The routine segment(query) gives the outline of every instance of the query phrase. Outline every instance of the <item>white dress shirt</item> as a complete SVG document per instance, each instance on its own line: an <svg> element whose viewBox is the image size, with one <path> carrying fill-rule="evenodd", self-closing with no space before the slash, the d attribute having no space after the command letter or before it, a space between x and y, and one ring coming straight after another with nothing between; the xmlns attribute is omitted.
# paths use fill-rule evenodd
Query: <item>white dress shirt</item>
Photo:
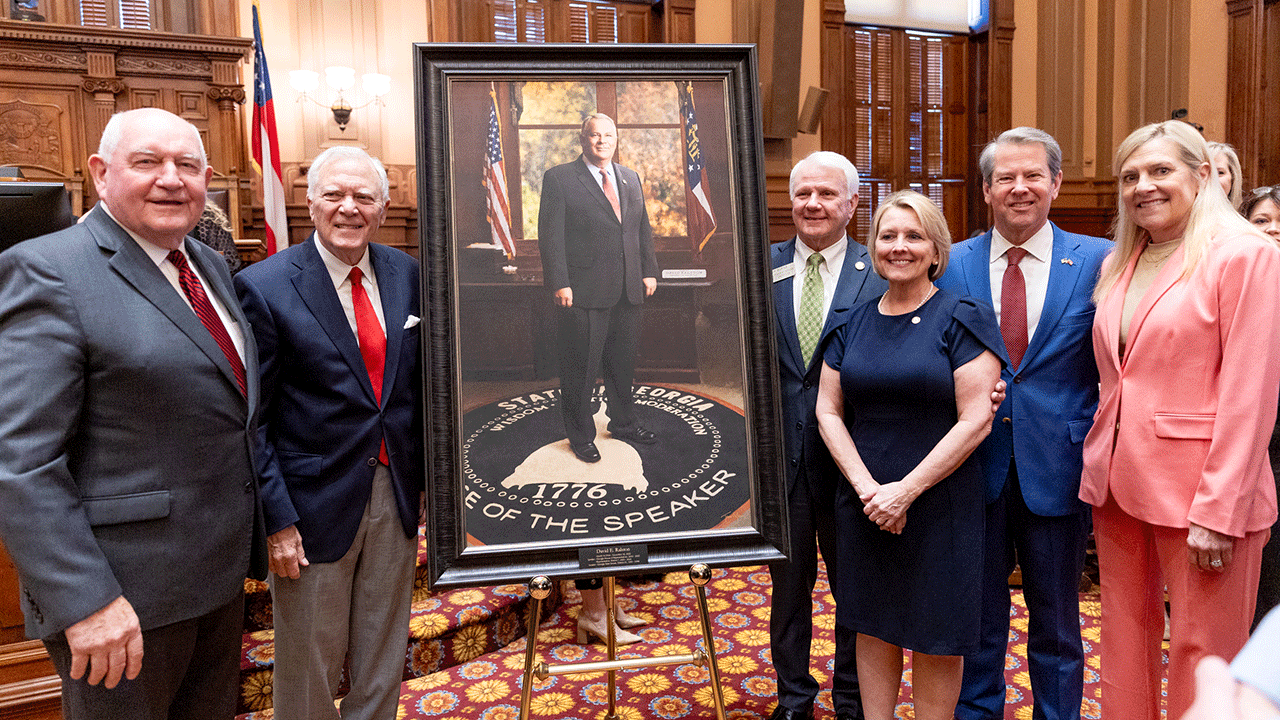
<svg viewBox="0 0 1280 720"><path fill-rule="evenodd" d="M352 267L328 251L316 235L314 237L316 247L329 273L353 334L359 337L352 295L352 289L349 276ZM366 292L385 335L386 325L376 278L371 265L368 247L355 266L362 270L362 285Z"/></svg>
<svg viewBox="0 0 1280 720"><path fill-rule="evenodd" d="M590 173L597 185L603 190L602 170L609 175L611 185L620 199L618 179L614 170L614 164L612 161L608 162L604 168L591 164L583 157L582 162L589 169Z"/></svg>
<svg viewBox="0 0 1280 720"><path fill-rule="evenodd" d="M186 251L185 242L180 252L187 258L189 266L205 290L205 294L222 322L243 364L245 359L244 333L242 329L229 312L216 292L212 291L208 281ZM192 307L186 293L181 287L178 268L167 259L169 250L146 240L122 225L120 225L158 267L162 274L169 282L186 305ZM105 203L101 203L103 210L115 220Z"/></svg>
<svg viewBox="0 0 1280 720"><path fill-rule="evenodd" d="M825 327L825 322L833 300L834 294L846 254L849 241L847 235L834 244L821 251L825 261L819 265L819 276L823 283L823 299L821 327ZM809 257L815 253L797 236L795 243L794 263L795 271L793 283L793 310L798 322L801 302L801 294Z"/></svg>
<svg viewBox="0 0 1280 720"><path fill-rule="evenodd" d="M1027 317L1027 338L1029 344L1034 335L1044 306L1052 260L1053 244L1053 233L1051 224L1046 222L1035 234L1020 246L1029 253L1019 262L1025 282ZM1008 265L1006 251L1014 246L993 227L990 255L990 284L993 306L999 320L1002 306L1001 297L1004 273Z"/></svg>

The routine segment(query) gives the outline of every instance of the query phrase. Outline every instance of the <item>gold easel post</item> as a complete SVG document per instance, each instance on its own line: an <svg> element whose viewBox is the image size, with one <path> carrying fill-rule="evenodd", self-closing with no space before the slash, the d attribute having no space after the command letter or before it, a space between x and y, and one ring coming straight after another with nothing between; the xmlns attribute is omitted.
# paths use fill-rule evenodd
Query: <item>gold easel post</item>
<svg viewBox="0 0 1280 720"><path fill-rule="evenodd" d="M525 665L519 720L528 720L531 692L534 679L545 679L548 675L567 673L607 672L609 703L605 720L617 720L616 695L616 670L682 664L693 664L708 667L717 720L725 720L726 715L707 603L705 587L711 578L711 570L706 564L698 563L689 568L689 577L695 586L702 630L704 650L695 649L690 654L618 660L616 654L614 599L614 578L604 577L604 598L606 606L607 637L606 641L607 661L549 665L544 662L534 663L536 635L542 600L550 594L551 581L544 576L534 577L529 584L529 591L534 603L528 623Z"/></svg>
<svg viewBox="0 0 1280 720"><path fill-rule="evenodd" d="M533 668L536 655L536 643L538 627L540 623L542 602L549 596L552 588L552 581L545 576L536 576L530 580L528 587L533 603L527 622L526 631L526 645L525 668L521 696L521 702L519 714L519 720L528 720L529 707L533 682Z"/></svg>

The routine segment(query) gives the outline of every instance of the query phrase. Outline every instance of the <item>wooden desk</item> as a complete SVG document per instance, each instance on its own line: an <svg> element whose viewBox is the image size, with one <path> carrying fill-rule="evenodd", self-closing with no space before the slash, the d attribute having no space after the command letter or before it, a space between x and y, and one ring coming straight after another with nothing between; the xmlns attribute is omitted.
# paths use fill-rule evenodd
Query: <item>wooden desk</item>
<svg viewBox="0 0 1280 720"><path fill-rule="evenodd" d="M0 543L0 718L20 718L36 720L53 720L62 718L60 699L61 685L41 641L25 639L17 571L4 548Z"/></svg>
<svg viewBox="0 0 1280 720"><path fill-rule="evenodd" d="M510 281L464 282L459 285L455 319L460 347L459 356L463 380L486 381L554 379L558 373L553 307L541 281L529 276L515 276ZM658 291L646 300L635 376L637 382L674 382L695 384L700 381L697 347L696 323L704 293L713 284L706 281L660 281Z"/></svg>

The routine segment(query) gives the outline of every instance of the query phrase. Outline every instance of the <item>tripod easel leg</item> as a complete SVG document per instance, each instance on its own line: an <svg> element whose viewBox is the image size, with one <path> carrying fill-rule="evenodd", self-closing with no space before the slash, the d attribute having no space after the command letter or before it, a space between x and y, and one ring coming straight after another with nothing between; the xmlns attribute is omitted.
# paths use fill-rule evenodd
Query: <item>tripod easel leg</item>
<svg viewBox="0 0 1280 720"><path fill-rule="evenodd" d="M526 648L524 673L519 714L519 720L528 720L531 695L534 678L534 663L536 656L537 632L541 615L541 607L543 600L549 596L552 586L551 580L544 576L536 576L529 581L529 593L533 601L526 627Z"/></svg>
<svg viewBox="0 0 1280 720"><path fill-rule="evenodd" d="M704 648L709 670L711 688L717 720L725 720L725 707L713 637L711 632L710 617L705 587L711 578L711 569L705 564L699 563L690 567L689 576L695 586L703 636Z"/></svg>

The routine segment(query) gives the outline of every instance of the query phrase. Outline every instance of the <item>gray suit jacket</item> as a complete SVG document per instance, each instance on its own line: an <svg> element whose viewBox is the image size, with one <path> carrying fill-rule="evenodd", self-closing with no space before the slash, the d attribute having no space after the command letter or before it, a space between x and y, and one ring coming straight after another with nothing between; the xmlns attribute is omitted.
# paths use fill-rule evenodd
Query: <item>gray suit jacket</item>
<svg viewBox="0 0 1280 720"><path fill-rule="evenodd" d="M28 636L42 638L67 628L122 595L133 605L144 630L203 615L236 597L248 572L265 575L265 548L253 461L253 441L258 390L254 339L236 300L225 264L216 253L188 237L186 252L243 330L246 345L247 397L238 390L229 363L204 326L140 246L99 207L78 226L18 244L0 255L0 504L0 534L19 572Z"/></svg>

